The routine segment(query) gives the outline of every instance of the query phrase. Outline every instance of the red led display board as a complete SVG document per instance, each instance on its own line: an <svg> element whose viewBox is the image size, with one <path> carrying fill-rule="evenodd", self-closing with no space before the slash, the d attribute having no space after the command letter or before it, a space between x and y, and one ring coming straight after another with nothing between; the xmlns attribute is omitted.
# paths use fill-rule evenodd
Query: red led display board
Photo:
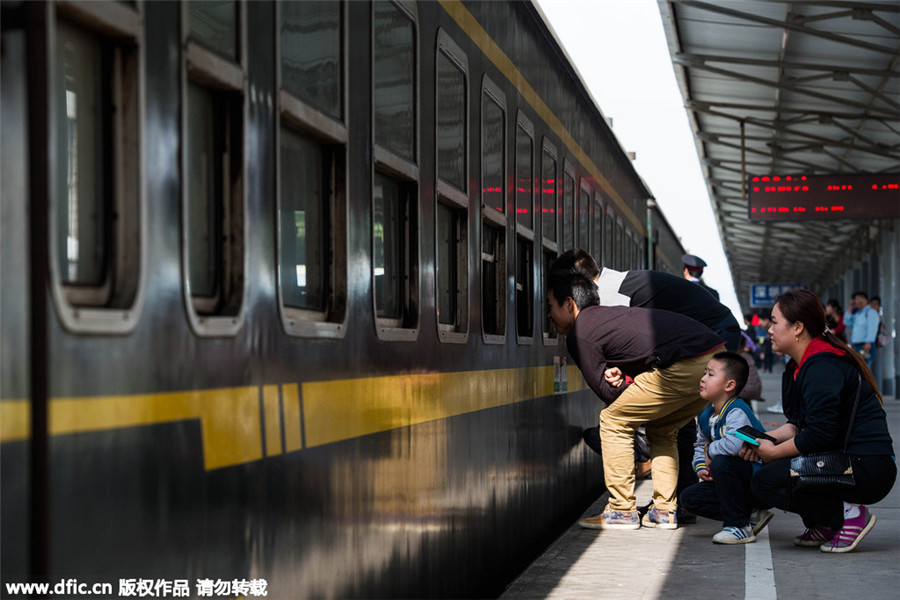
<svg viewBox="0 0 900 600"><path fill-rule="evenodd" d="M849 175L799 175L751 176L748 181L748 216L751 221L774 221L874 218L900 218L900 173L887 174Z"/></svg>

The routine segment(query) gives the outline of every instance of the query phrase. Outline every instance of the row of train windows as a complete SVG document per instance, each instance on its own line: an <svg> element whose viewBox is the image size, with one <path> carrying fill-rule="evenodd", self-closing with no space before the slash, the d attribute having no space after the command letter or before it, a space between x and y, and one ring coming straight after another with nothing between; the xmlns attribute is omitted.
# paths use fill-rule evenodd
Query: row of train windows
<svg viewBox="0 0 900 600"><path fill-rule="evenodd" d="M535 267L545 276L560 248L585 247L609 266L625 269L644 263L643 246L601 202L592 185L564 160L562 186L558 185L560 162L555 144L545 138L540 148L539 175L535 174L535 128L520 111L515 126L513 167L514 194L507 194L507 104L504 92L485 75L481 83L479 191L469 189L470 76L466 54L441 30L436 55L435 130L436 199L433 220L435 236L435 301L442 340L465 341L469 329L469 252L481 245L482 328L486 342L502 343L505 339L508 274L515 279L516 332L521 339L534 338ZM140 49L143 34L138 10L121 3L65 4L55 8L55 90L49 106L58 134L57 165L51 197L54 290L65 323L73 329L130 330L140 305L146 252L141 246ZM280 308L288 334L342 337L347 313L347 70L346 5L337 1L276 2L280 36L275 36L280 62L278 73L277 237ZM185 300L193 328L201 335L230 335L241 326L245 304L245 161L246 61L241 1L205 1L182 4L184 28L182 139L182 233ZM373 108L372 273L378 333L384 339L415 339L418 325L419 225L425 221L419 199L420 136L416 12L414 4L378 0L372 4L373 39L372 48ZM481 201L480 232L469 229L470 195ZM506 264L508 236L513 238L514 263ZM543 335L552 338L552 328L544 317Z"/></svg>

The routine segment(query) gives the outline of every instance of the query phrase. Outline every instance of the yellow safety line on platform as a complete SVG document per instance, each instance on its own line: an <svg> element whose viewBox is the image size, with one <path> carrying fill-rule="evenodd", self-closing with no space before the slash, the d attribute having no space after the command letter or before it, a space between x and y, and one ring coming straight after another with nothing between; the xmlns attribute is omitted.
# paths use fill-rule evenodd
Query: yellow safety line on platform
<svg viewBox="0 0 900 600"><path fill-rule="evenodd" d="M51 400L49 434L55 436L89 433L196 419L200 421L205 469L210 470L263 459L263 418L266 426L266 456L282 454L281 427L284 423L284 452L288 452L515 403L554 394L553 366L449 373L427 373L293 384L256 386L156 394L78 398L55 398ZM0 401L0 443L27 440L30 436L30 412L27 400ZM568 366L569 393L585 388L577 367ZM305 446L300 422L305 423Z"/></svg>
<svg viewBox="0 0 900 600"><path fill-rule="evenodd" d="M496 43L460 0L438 0L444 9L481 50L490 61L499 69L516 88L524 99L559 137L576 159L583 164L601 187L615 202L640 233L645 234L645 224L641 222L609 181L603 175L595 163L524 77L515 64Z"/></svg>

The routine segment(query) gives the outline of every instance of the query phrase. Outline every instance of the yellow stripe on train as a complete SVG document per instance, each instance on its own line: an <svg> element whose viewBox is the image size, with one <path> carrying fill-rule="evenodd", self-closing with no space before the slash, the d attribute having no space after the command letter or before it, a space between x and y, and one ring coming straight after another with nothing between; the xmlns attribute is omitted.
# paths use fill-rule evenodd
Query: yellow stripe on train
<svg viewBox="0 0 900 600"><path fill-rule="evenodd" d="M50 401L49 436L63 436L190 420L200 420L205 469L210 470L255 461L263 458L385 431L552 395L554 391L553 366L527 368L446 373L426 373L293 384L254 386L168 393L80 398L54 398ZM29 440L31 423L29 402L22 400L0 401L0 443ZM569 392L584 389L583 381L576 367L568 366Z"/></svg>

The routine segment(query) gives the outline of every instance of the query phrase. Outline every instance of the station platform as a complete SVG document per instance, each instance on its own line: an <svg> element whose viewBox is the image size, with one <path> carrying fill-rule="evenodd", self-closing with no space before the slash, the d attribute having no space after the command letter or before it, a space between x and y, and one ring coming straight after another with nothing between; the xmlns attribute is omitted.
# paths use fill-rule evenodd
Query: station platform
<svg viewBox="0 0 900 600"><path fill-rule="evenodd" d="M799 516L778 510L769 526L759 535L755 543L730 546L712 544L711 539L721 528L722 523L698 517L697 523L672 530L645 528L631 531L587 530L574 523L508 587L501 600L544 598L605 600L651 599L742 598L749 600L774 600L778 598L852 599L858 596L879 598L896 597L900 588L900 483L885 500L870 507L878 519L874 528L853 552L842 554L824 554L816 548L795 547L791 539L804 530ZM768 429L784 422L784 417L767 411L780 397L781 366L776 366L773 373L761 373L765 403L754 408ZM900 439L900 399L885 398L885 405L896 452ZM639 505L648 503L652 495L652 481L639 480L636 492ZM604 493L582 516L600 514L608 498Z"/></svg>

